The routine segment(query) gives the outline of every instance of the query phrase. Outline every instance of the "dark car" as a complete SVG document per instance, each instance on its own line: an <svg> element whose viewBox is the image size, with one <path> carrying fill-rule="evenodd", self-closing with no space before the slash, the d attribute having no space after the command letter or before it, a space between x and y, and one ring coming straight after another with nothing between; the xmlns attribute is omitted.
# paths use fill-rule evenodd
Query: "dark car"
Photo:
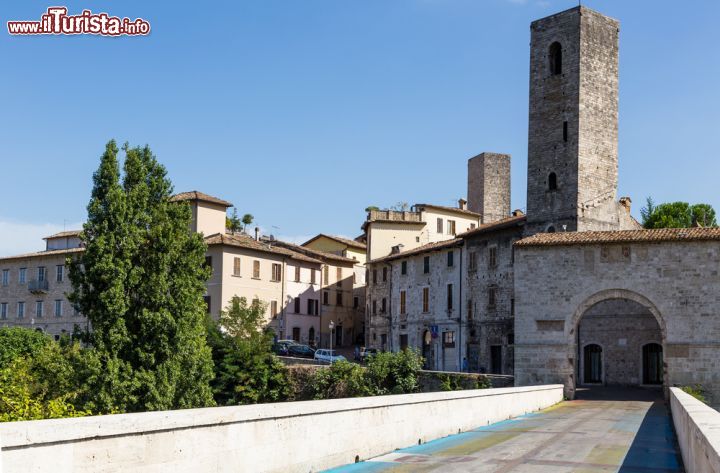
<svg viewBox="0 0 720 473"><path fill-rule="evenodd" d="M294 344L296 345L288 345L287 347L289 356L305 358L313 358L316 351L306 345Z"/></svg>
<svg viewBox="0 0 720 473"><path fill-rule="evenodd" d="M272 347L271 349L274 354L281 356L289 356L289 351L288 346L287 344L277 343L273 343Z"/></svg>

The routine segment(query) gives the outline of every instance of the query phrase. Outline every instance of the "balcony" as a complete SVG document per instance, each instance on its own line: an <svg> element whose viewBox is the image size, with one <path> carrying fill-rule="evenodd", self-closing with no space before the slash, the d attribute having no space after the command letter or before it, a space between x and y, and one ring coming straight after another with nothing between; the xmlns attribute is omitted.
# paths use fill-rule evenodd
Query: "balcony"
<svg viewBox="0 0 720 473"><path fill-rule="evenodd" d="M33 280L28 282L28 290L34 294L38 294L47 293L49 287L48 280L46 279L41 281L37 280Z"/></svg>

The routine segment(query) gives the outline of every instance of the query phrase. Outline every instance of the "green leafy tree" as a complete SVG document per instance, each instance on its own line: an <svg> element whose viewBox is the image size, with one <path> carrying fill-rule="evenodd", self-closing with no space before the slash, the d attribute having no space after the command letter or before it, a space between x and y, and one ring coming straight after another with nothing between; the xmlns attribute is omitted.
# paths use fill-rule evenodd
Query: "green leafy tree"
<svg viewBox="0 0 720 473"><path fill-rule="evenodd" d="M0 328L0 368L5 367L18 358L33 358L47 345L53 342L48 336L38 331L18 327Z"/></svg>
<svg viewBox="0 0 720 473"><path fill-rule="evenodd" d="M665 228L687 228L697 225L705 227L717 227L716 215L713 207L707 204L699 204L691 205L686 202L680 202L664 203L657 205L648 197L646 206L641 210L642 224L644 228L652 229Z"/></svg>
<svg viewBox="0 0 720 473"><path fill-rule="evenodd" d="M247 227L247 226L252 224L254 220L254 216L248 213L249 214L244 214L241 221L243 225L243 230L246 231Z"/></svg>
<svg viewBox="0 0 720 473"><path fill-rule="evenodd" d="M241 220L238 216L237 209L234 207L232 212L231 217L226 217L226 227L234 233L239 231L243 228Z"/></svg>
<svg viewBox="0 0 720 473"><path fill-rule="evenodd" d="M216 402L222 405L230 405L280 401L285 400L290 396L291 391L286 369L280 360L271 352L272 334L263 330L267 305L256 299L248 304L247 299L235 296L221 313L219 323L208 318L208 342L212 349L215 366L215 377L212 384Z"/></svg>
<svg viewBox="0 0 720 473"><path fill-rule="evenodd" d="M365 211L368 212L372 211L376 211L380 210L380 208L376 206L372 205L367 207L366 207Z"/></svg>
<svg viewBox="0 0 720 473"><path fill-rule="evenodd" d="M119 150L113 140L107 144L99 166L93 177L94 184L88 209L88 218L81 235L86 250L76 259L68 262L73 289L69 299L92 323L91 342L96 351L100 370L95 381L92 408L95 412L137 411L210 406L213 402L209 383L213 375L210 349L206 346L204 293L209 271L204 265L206 247L200 235L188 232L191 216L189 204L170 201L172 187L165 170L147 146L130 148L126 143L122 180L117 154Z"/></svg>

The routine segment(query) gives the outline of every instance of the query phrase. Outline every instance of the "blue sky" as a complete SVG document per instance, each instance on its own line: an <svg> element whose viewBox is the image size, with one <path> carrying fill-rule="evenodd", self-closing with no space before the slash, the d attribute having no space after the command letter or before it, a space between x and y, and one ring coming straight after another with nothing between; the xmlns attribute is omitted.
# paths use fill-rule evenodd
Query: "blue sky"
<svg viewBox="0 0 720 473"><path fill-rule="evenodd" d="M450 205L466 193L466 159L486 150L513 154L512 207L524 209L527 153L529 22L578 4L570 0L247 0L231 2L92 1L64 3L72 14L84 9L151 21L151 36L112 38L83 36L11 37L4 28L7 20L36 20L52 4L30 0L10 0L1 7L0 57L4 63L0 73L0 256L42 248L41 235L83 222L94 170L107 139L149 145L168 169L177 191L196 189L234 202L240 213L251 212L265 232L297 241L319 232L357 236L367 205L388 206L400 201ZM620 78L620 194L633 197L635 214L649 194L660 201L707 202L720 209L718 190L720 135L720 31L716 23L720 13L718 0L694 0L691 8L674 0L589 0L583 3L621 21Z"/></svg>

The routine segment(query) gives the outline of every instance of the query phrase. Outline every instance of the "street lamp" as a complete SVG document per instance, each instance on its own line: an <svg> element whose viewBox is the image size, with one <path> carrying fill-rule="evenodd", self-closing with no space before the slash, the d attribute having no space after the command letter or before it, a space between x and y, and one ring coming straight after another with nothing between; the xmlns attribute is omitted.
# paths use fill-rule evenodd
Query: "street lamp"
<svg viewBox="0 0 720 473"><path fill-rule="evenodd" d="M332 363L332 357L333 359L332 350L332 346L333 330L335 326L334 321L331 320L329 324L329 328L330 332L329 337L330 335L330 354L329 352L330 358L330 363Z"/></svg>

